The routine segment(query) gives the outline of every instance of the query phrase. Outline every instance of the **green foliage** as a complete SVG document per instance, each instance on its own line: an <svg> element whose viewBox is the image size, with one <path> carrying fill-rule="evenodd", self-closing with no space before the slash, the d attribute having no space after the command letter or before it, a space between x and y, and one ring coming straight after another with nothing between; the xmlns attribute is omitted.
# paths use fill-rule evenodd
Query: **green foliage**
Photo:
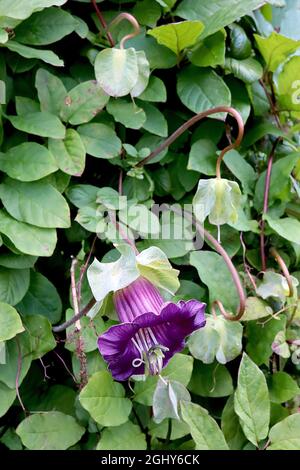
<svg viewBox="0 0 300 470"><path fill-rule="evenodd" d="M300 318L299 296L300 266L300 156L299 1L225 0L145 0L96 2L107 25L123 11L133 15L141 27L117 19L108 29L101 25L90 0L1 0L0 11L0 449L19 450L191 450L295 450L300 448L299 396ZM157 376L135 375L120 383L114 379L98 349L97 338L119 322L113 295L142 276L159 288L165 302L196 299L206 303L206 325L192 333ZM218 112L188 128L183 125L196 114L218 107L234 107L240 114L245 127L241 145L226 151L218 174L215 165L222 150L237 139L237 126L230 112ZM242 305L231 273L234 268L246 295L245 310L239 321L224 319L219 301L231 319ZM196 232L190 221L190 211L220 245ZM96 303L77 323L72 318L94 298ZM159 151L158 147L182 125L183 132ZM163 325L168 340L177 333L170 324ZM149 299L136 299L142 314ZM60 332L57 326L66 321L73 323ZM183 219L179 213L184 204L189 216ZM144 165L140 162L153 153L157 155ZM127 244L136 240L137 253Z"/></svg>

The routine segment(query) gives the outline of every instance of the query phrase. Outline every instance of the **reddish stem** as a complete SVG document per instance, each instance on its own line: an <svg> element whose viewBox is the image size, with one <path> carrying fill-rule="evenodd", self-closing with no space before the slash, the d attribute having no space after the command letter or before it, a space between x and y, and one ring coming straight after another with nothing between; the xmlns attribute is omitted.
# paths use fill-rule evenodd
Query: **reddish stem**
<svg viewBox="0 0 300 470"><path fill-rule="evenodd" d="M134 31L128 35L124 36L120 42L120 49L124 49L125 43L128 40L140 34L140 26L138 22L134 16L129 13L125 12L121 12L117 17L113 19L107 28L107 32L111 27L116 25L122 21L125 20L129 21L133 27Z"/></svg>
<svg viewBox="0 0 300 470"><path fill-rule="evenodd" d="M122 196L123 192L123 171L121 168L120 170L118 184L118 191L120 196Z"/></svg>
<svg viewBox="0 0 300 470"><path fill-rule="evenodd" d="M238 273L229 256L225 250L213 236L199 224L192 214L191 214L184 210L184 216L186 217L193 223L200 234L213 245L216 250L223 258L230 272L236 288L239 298L239 306L237 312L235 316L227 314L221 302L217 300L213 303L217 304L221 312L225 318L231 321L236 321L240 320L243 315L245 310L246 298L242 284ZM181 211L173 207L172 206L171 210L180 215L182 215Z"/></svg>
<svg viewBox="0 0 300 470"><path fill-rule="evenodd" d="M111 33L106 30L107 26L107 24L96 2L96 0L91 0L91 2L93 5L97 16L103 28L105 29L107 38L112 48L115 44L112 36Z"/></svg>
<svg viewBox="0 0 300 470"><path fill-rule="evenodd" d="M294 293L294 289L291 277L288 269L283 259L274 247L273 246L270 250L270 254L272 255L279 265L281 269L283 274L286 279L289 289L289 297L292 297Z"/></svg>
<svg viewBox="0 0 300 470"><path fill-rule="evenodd" d="M272 147L271 151L269 155L266 174L264 193L263 212L263 217L268 211L268 207L269 195L271 179L272 167L275 154L276 148L278 144L282 137L278 137L274 143ZM262 218L260 225L260 247L261 257L262 271L266 271L266 265L265 242L265 220Z"/></svg>
<svg viewBox="0 0 300 470"><path fill-rule="evenodd" d="M221 163L225 154L229 151L239 146L242 140L244 132L244 124L241 116L234 108L225 106L220 106L205 111L198 114L194 116L182 125L153 151L151 152L149 156L140 161L136 166L141 167L157 156L160 152L170 145L184 132L197 122L211 115L224 112L232 115L235 119L238 125L238 135L235 142L232 143L222 150L217 160L216 167L216 174L217 178L221 177L220 169Z"/></svg>

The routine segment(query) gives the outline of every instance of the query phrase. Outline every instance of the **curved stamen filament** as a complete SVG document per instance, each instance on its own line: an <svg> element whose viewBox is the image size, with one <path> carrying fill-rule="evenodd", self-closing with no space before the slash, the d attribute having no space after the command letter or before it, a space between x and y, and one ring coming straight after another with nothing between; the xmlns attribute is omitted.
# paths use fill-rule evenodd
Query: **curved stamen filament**
<svg viewBox="0 0 300 470"><path fill-rule="evenodd" d="M139 357L135 358L132 362L132 366L136 368L140 367L143 364L145 364L145 370L148 369L151 375L155 375L160 374L163 367L164 352L169 349L159 344L151 328L145 328L140 330L135 334L135 338L131 338L132 341L139 353Z"/></svg>

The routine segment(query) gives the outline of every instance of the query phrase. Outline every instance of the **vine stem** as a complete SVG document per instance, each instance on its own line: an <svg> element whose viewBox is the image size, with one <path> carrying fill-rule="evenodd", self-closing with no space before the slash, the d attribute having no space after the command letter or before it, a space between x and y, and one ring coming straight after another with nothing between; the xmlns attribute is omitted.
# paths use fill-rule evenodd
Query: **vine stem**
<svg viewBox="0 0 300 470"><path fill-rule="evenodd" d="M276 149L278 144L282 137L278 137L275 141L270 152L268 160L266 175L264 191L263 210L263 216L268 213L268 207L269 195L271 179L272 167ZM265 242L265 221L263 217L262 219L260 225L260 249L261 257L262 271L266 271L266 265Z"/></svg>
<svg viewBox="0 0 300 470"><path fill-rule="evenodd" d="M213 303L217 304L223 316L228 320L232 321L236 321L240 320L244 313L245 309L246 302L246 298L242 284L238 273L232 262L230 257L220 243L205 229L200 225L192 214L185 210L184 216L190 220L194 225L199 233L208 241L212 244L216 251L221 255L225 262L230 272L238 294L239 298L239 306L236 315L229 315L225 310L220 300L217 300ZM182 215L180 210L179 210L171 206L171 210L178 214L178 215Z"/></svg>
<svg viewBox="0 0 300 470"><path fill-rule="evenodd" d="M294 293L294 289L291 277L288 269L283 259L274 247L273 247L271 248L270 249L270 254L272 255L279 265L286 280L289 288L289 297L292 297Z"/></svg>
<svg viewBox="0 0 300 470"><path fill-rule="evenodd" d="M224 112L232 115L235 119L238 125L238 135L234 143L232 143L223 149L218 157L216 165L216 174L217 178L221 177L220 167L225 154L229 151L239 146L242 140L244 133L244 125L243 120L241 116L238 111L231 107L224 106L220 106L205 111L197 114L191 118L181 126L163 142L153 151L151 152L149 156L140 161L135 167L141 167L157 156L159 153L173 143L179 136L193 125L199 121L211 115Z"/></svg>
<svg viewBox="0 0 300 470"><path fill-rule="evenodd" d="M128 35L124 36L120 42L120 49L124 49L125 43L128 40L140 34L140 26L138 22L134 16L129 13L125 12L121 12L115 19L114 18L108 26L106 30L108 32L111 28L111 27L116 25L120 23L121 21L126 20L130 22L134 29L134 31Z"/></svg>
<svg viewBox="0 0 300 470"><path fill-rule="evenodd" d="M71 268L70 272L71 276L71 287L73 304L74 310L74 314L78 316L79 311L79 307L77 291L76 287L75 274L75 270L78 263L78 260L75 258L73 258L71 264ZM81 328L80 320L79 319L75 322L78 332Z"/></svg>
<svg viewBox="0 0 300 470"><path fill-rule="evenodd" d="M69 320L61 324L62 325L54 326L51 330L56 333L61 332L65 330L70 326L72 325L78 320L87 314L92 308L96 303L96 301L93 297L84 308L76 315L75 315Z"/></svg>
<svg viewBox="0 0 300 470"><path fill-rule="evenodd" d="M263 89L265 93L269 103L271 110L273 116L279 129L283 129L282 128L278 115L276 105L265 84L262 78L261 80L260 78L259 82Z"/></svg>
<svg viewBox="0 0 300 470"><path fill-rule="evenodd" d="M111 47L114 47L115 44L111 34L110 32L106 30L107 26L107 24L96 2L96 0L91 0L92 5L93 5L97 16L102 26L106 31L106 35Z"/></svg>

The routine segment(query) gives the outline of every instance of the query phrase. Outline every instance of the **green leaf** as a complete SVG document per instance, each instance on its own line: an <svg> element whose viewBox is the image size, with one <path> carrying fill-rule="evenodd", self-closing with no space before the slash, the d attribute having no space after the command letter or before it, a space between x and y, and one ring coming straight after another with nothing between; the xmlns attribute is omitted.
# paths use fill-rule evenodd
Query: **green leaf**
<svg viewBox="0 0 300 470"><path fill-rule="evenodd" d="M64 62L51 50L47 50L37 49L30 47L24 45L12 40L8 40L5 45L8 49L28 59L39 59L45 62L54 66L63 66Z"/></svg>
<svg viewBox="0 0 300 470"><path fill-rule="evenodd" d="M247 92L246 86L240 81L231 76L226 76L226 83L230 90L232 98L232 105L241 115L245 124L250 114L251 108L249 99L250 91Z"/></svg>
<svg viewBox="0 0 300 470"><path fill-rule="evenodd" d="M0 275L0 300L11 305L14 305L21 301L28 289L29 285L29 269L17 269L1 268Z"/></svg>
<svg viewBox="0 0 300 470"><path fill-rule="evenodd" d="M26 0L26 3L23 2L23 0L17 0L12 3L10 0L2 0L0 8L0 16L7 16L11 18L20 19L25 19L31 15L31 14L40 9L46 8L54 5L59 6L63 5L68 0Z"/></svg>
<svg viewBox="0 0 300 470"><path fill-rule="evenodd" d="M0 169L12 178L22 181L34 181L42 178L58 170L58 167L52 154L48 151L46 147L34 142L26 142L11 148L5 153L0 153Z"/></svg>
<svg viewBox="0 0 300 470"><path fill-rule="evenodd" d="M139 99L144 101L153 102L166 102L167 98L167 91L163 81L159 78L155 76L152 75L149 80L149 82L146 88L143 93L139 95Z"/></svg>
<svg viewBox="0 0 300 470"><path fill-rule="evenodd" d="M10 178L6 178L0 186L0 193L2 200L4 206L9 213L11 215L20 221L44 228L65 228L70 226L70 214L68 204L61 194L51 185L43 182L19 182Z"/></svg>
<svg viewBox="0 0 300 470"><path fill-rule="evenodd" d="M196 193L193 199L193 209L196 217L202 224L208 215L209 222L214 225L220 225L228 223L235 223L238 219L238 210L240 206L241 192L238 184L233 181L220 178L213 179L200 179L198 185Z"/></svg>
<svg viewBox="0 0 300 470"><path fill-rule="evenodd" d="M144 111L146 116L146 120L143 124L143 128L152 134L158 135L162 137L167 137L168 133L168 124L162 112L161 112L153 105L149 103L140 103Z"/></svg>
<svg viewBox="0 0 300 470"><path fill-rule="evenodd" d="M137 80L130 92L130 94L132 98L137 97L145 90L148 84L150 72L150 68L149 63L144 52L145 51L136 51L136 56L138 69L138 73Z"/></svg>
<svg viewBox="0 0 300 470"><path fill-rule="evenodd" d="M35 81L35 86L37 89L39 101L40 101L41 111L51 113L58 116L66 98L67 91L63 83L59 78L52 74L48 71L41 68L37 70Z"/></svg>
<svg viewBox="0 0 300 470"><path fill-rule="evenodd" d="M153 419L155 423L159 423L167 418L180 420L179 413L179 402L184 401L192 401L189 393L187 390L180 382L167 380L168 381L163 380L159 378L153 397Z"/></svg>
<svg viewBox="0 0 300 470"><path fill-rule="evenodd" d="M230 54L232 58L239 59L244 59L248 58L251 54L252 46L251 48L251 43L246 34L244 30L240 25L234 23L229 26L230 32Z"/></svg>
<svg viewBox="0 0 300 470"><path fill-rule="evenodd" d="M16 336L16 335L24 330L20 316L14 308L6 303L0 302L0 341L5 341L10 339Z"/></svg>
<svg viewBox="0 0 300 470"><path fill-rule="evenodd" d="M81 404L90 414L93 419L98 423L104 426L118 426L126 422L130 413L132 406L132 404L128 398L125 398L125 391L122 385L116 382L114 382L109 372L105 371L101 371L96 373L89 379L88 384L84 387L80 393L79 398Z"/></svg>
<svg viewBox="0 0 300 470"><path fill-rule="evenodd" d="M81 324L81 329L80 336L82 340L83 344L82 349L86 354L97 349L97 340L100 334L104 332L106 328L104 321L100 315L96 315L93 319L93 326L91 329L91 319L88 317L84 317L80 320ZM77 346L76 339L77 329L75 324L67 329L67 335L66 342L65 346L68 350L76 352ZM67 309L66 314L66 320L68 320L74 316L74 311L71 309Z"/></svg>
<svg viewBox="0 0 300 470"><path fill-rule="evenodd" d="M240 425L239 419L237 415L234 410L234 395L231 395L228 399L222 412L221 421L221 428L226 440L226 441L230 448L230 450L239 450L243 449L244 445L246 444L247 440L244 434Z"/></svg>
<svg viewBox="0 0 300 470"><path fill-rule="evenodd" d="M143 109L139 107L134 103L122 99L112 100L112 98L106 106L107 112L113 116L115 121L123 124L126 128L135 129L140 129L146 121L146 115Z"/></svg>
<svg viewBox="0 0 300 470"><path fill-rule="evenodd" d="M272 348L272 343L274 342L276 335L280 332L285 330L286 318L283 314L275 319L271 317L264 322L250 321L247 325L247 334L248 340L246 348L247 352L253 361L260 365L264 363L267 364L271 355L273 351Z"/></svg>
<svg viewBox="0 0 300 470"><path fill-rule="evenodd" d="M271 445L267 447L267 450L298 450L300 446L300 414L296 413L289 416L272 427L270 431L269 438L271 442Z"/></svg>
<svg viewBox="0 0 300 470"><path fill-rule="evenodd" d="M298 72L300 65L300 56L294 56L284 63L281 71L277 79L277 88L279 106L285 110L289 110L300 111L299 86Z"/></svg>
<svg viewBox="0 0 300 470"><path fill-rule="evenodd" d="M9 116L8 118L13 126L17 129L27 133L37 135L43 137L64 138L66 132L65 128L59 119L55 116L47 112L34 112L19 116Z"/></svg>
<svg viewBox="0 0 300 470"><path fill-rule="evenodd" d="M103 90L96 81L92 80L78 84L75 88L70 90L62 103L60 114L62 120L68 122L73 125L76 125L88 122L94 118L104 107L108 103L109 97Z"/></svg>
<svg viewBox="0 0 300 470"><path fill-rule="evenodd" d="M179 55L182 50L186 48L194 45L204 28L203 22L199 21L183 21L185 22L172 23L165 25L159 26L147 32L152 36L156 39L158 43L167 47L172 50L175 54Z"/></svg>
<svg viewBox="0 0 300 470"><path fill-rule="evenodd" d="M188 387L191 392L197 395L205 397L222 397L230 395L233 391L232 379L226 367L216 362L208 365L199 361L195 361L192 377Z"/></svg>
<svg viewBox="0 0 300 470"><path fill-rule="evenodd" d="M243 326L238 322L231 322L220 316L216 318L209 316L207 316L205 328L195 331L190 337L188 341L188 346L192 355L206 364L212 363L216 358L219 363L224 364L232 360L238 356L242 349L242 342Z"/></svg>
<svg viewBox="0 0 300 470"><path fill-rule="evenodd" d="M16 397L16 391L6 386L4 383L0 382L0 417L4 416L9 409L13 403Z"/></svg>
<svg viewBox="0 0 300 470"><path fill-rule="evenodd" d="M235 150L230 150L232 151L228 151L224 157L224 162L229 170L231 171L233 175L241 181L244 191L248 194L252 194L254 186L256 179L256 173L252 166L246 161L240 153Z"/></svg>
<svg viewBox="0 0 300 470"><path fill-rule="evenodd" d="M289 297L290 293L290 289L288 283L286 279L282 274L276 273L272 271L265 271L263 277L263 281L259 285L259 286L256 290L257 294L264 299L273 298L282 302L283 303L285 302L287 297ZM291 276L291 283L296 292L299 281L295 277Z"/></svg>
<svg viewBox="0 0 300 470"><path fill-rule="evenodd" d="M261 65L258 61L251 57L243 60L239 60L232 58L227 58L225 61L225 70L230 73L231 73L237 78L241 80L246 84L250 84L260 79L263 73L263 69Z"/></svg>
<svg viewBox="0 0 300 470"><path fill-rule="evenodd" d="M229 450L223 434L216 422L208 413L206 409L197 404L185 402L181 402L181 412L183 421L189 425L191 434L196 444L196 450Z"/></svg>
<svg viewBox="0 0 300 470"><path fill-rule="evenodd" d="M188 164L188 169L193 170L206 175L215 175L216 169L217 152L217 148L216 144L209 139L201 138L193 143L190 150Z"/></svg>
<svg viewBox="0 0 300 470"><path fill-rule="evenodd" d="M179 73L177 87L177 92L183 104L193 112L198 113L219 106L230 106L231 102L231 96L228 88L222 79L213 71L208 69L195 67L194 65L189 66ZM213 118L222 117L222 114L216 114ZM214 93L210 93L213 88Z"/></svg>
<svg viewBox="0 0 300 470"><path fill-rule="evenodd" d="M275 162L272 167L272 171L269 195L269 205L272 205L276 200L285 201L289 200L290 186L290 175L294 167L299 159L299 153L292 153ZM265 188L266 171L261 173L255 188L254 207L258 210L262 210L263 206L264 186ZM262 128L262 135L264 135L264 131Z"/></svg>
<svg viewBox="0 0 300 470"><path fill-rule="evenodd" d="M166 367L162 371L162 376L167 380L173 380L179 382L185 386L187 386L191 378L192 373L193 369L193 358L188 355L176 353L172 358ZM153 396L156 386L158 378L157 376L148 376L145 381L136 381L134 389L135 394L134 399L137 402L148 406L152 406L153 402Z"/></svg>
<svg viewBox="0 0 300 470"><path fill-rule="evenodd" d="M15 247L24 253L35 256L51 256L55 248L57 239L55 229L44 229L17 221L4 211L0 209L0 232L7 236L11 242L15 245ZM33 245L32 240L36 241Z"/></svg>
<svg viewBox="0 0 300 470"><path fill-rule="evenodd" d="M256 297L253 297L249 296L246 300L246 304L245 311L242 318L242 321L248 321L255 320L269 316L273 313L272 309L267 303L260 299Z"/></svg>
<svg viewBox="0 0 300 470"><path fill-rule="evenodd" d="M132 48L127 49L107 48L98 53L95 60L95 73L98 83L109 96L118 97L128 95L138 81L138 67L136 51Z"/></svg>
<svg viewBox="0 0 300 470"><path fill-rule="evenodd" d="M196 4L193 0L183 0L175 12L176 16L190 20L201 20L205 26L204 32L202 34L201 38L207 37L247 14L249 14L255 9L259 7L263 4L263 0L245 0L241 2L238 0L226 0L226 3L222 0L202 0Z"/></svg>
<svg viewBox="0 0 300 470"><path fill-rule="evenodd" d="M0 439L0 442L10 449L11 450L22 450L23 448L20 438L16 435L15 429L11 428L8 428L6 432L4 433Z"/></svg>
<svg viewBox="0 0 300 470"><path fill-rule="evenodd" d="M288 373L280 371L273 374L267 379L269 390L270 398L271 402L276 403L283 403L290 400L299 395L300 390L297 383Z"/></svg>
<svg viewBox="0 0 300 470"><path fill-rule="evenodd" d="M266 64L266 69L274 73L278 67L282 63L284 63L287 58L300 47L300 41L295 41L289 38L274 31L267 38L254 34L254 37L260 52L263 57Z"/></svg>
<svg viewBox="0 0 300 470"><path fill-rule="evenodd" d="M250 146L259 140L263 138L268 134L277 137L284 137L283 131L269 121L262 120L258 120L253 122L252 126L247 134L243 140L243 146L246 148ZM274 164L275 166L279 161ZM289 156L285 157L288 159ZM264 113L267 111L265 109ZM267 109L269 109L269 105L268 107ZM290 154L293 155L295 154Z"/></svg>
<svg viewBox="0 0 300 470"><path fill-rule="evenodd" d="M47 353L52 350L56 347L56 341L53 335L52 330L51 324L48 319L43 316L39 315L30 315L25 318L24 323L26 330L27 334L29 335L33 360L40 358Z"/></svg>
<svg viewBox="0 0 300 470"><path fill-rule="evenodd" d="M78 127L77 130L80 135L83 142L85 146L87 153L97 158L103 158L108 159L117 156L121 151L121 140L117 136L114 130L110 127L104 124L96 123L91 124L85 124Z"/></svg>
<svg viewBox="0 0 300 470"><path fill-rule="evenodd" d="M150 26L154 26L161 15L161 7L156 3L151 0L143 0L136 3L134 7L132 12L135 17L140 24Z"/></svg>
<svg viewBox="0 0 300 470"><path fill-rule="evenodd" d="M238 384L234 398L234 407L235 411L239 417L243 431L250 442L257 446L261 440L267 437L269 427L270 413L270 404L266 380L263 373L251 359L244 353L239 369L238 378Z"/></svg>
<svg viewBox="0 0 300 470"><path fill-rule="evenodd" d="M71 175L76 176L81 176L84 170L85 166L85 160L86 154L84 145L80 136L74 129L66 129L66 135L64 139L49 139L48 143L49 149L51 153L54 157L59 168L64 172Z"/></svg>
<svg viewBox="0 0 300 470"><path fill-rule="evenodd" d="M86 430L78 424L74 418L57 411L50 411L52 412L38 413L34 414L21 421L16 430L21 439L23 444L30 450L65 450L78 442Z"/></svg>
<svg viewBox="0 0 300 470"><path fill-rule="evenodd" d="M9 39L8 32L2 29L0 31L0 42L1 44L5 44L8 40Z"/></svg>
<svg viewBox="0 0 300 470"><path fill-rule="evenodd" d="M16 111L18 115L24 115L28 113L37 112L41 111L40 110L40 104L36 101L35 101L30 98L29 98L18 96L15 97L16 101Z"/></svg>
<svg viewBox="0 0 300 470"><path fill-rule="evenodd" d="M0 266L3 266L8 268L19 269L32 268L34 265L37 259L37 257L26 255L17 255L13 253L3 253L1 254L0 255Z"/></svg>
<svg viewBox="0 0 300 470"><path fill-rule="evenodd" d="M26 20L21 23L15 30L16 40L20 43L39 46L50 44L56 42L73 32L77 24L77 23L71 14L64 10L59 8L51 7L35 13Z"/></svg>
<svg viewBox="0 0 300 470"><path fill-rule="evenodd" d="M97 450L146 450L147 446L145 438L145 435L141 432L140 427L134 424L130 421L128 421L120 426L114 427L109 427L104 430L101 435L101 438L97 446Z"/></svg>
<svg viewBox="0 0 300 470"><path fill-rule="evenodd" d="M71 186L67 189L66 194L69 200L78 208L84 207L96 202L98 192L99 188L95 186L84 184L79 184Z"/></svg>
<svg viewBox="0 0 300 470"><path fill-rule="evenodd" d="M169 420L165 419L162 423L157 424L153 422L149 422L149 432L152 437L157 437L165 440L168 433L168 426ZM172 426L172 430L170 440L175 440L185 436L189 434L189 426L184 422L173 419L171 422Z"/></svg>
<svg viewBox="0 0 300 470"><path fill-rule="evenodd" d="M31 352L31 348L29 340L29 336L25 333L21 333L21 334L11 340L6 342L6 360L5 364L0 364L0 383L2 382L8 387L15 390L16 384L16 379L17 373L19 376L19 386L20 386L28 371L30 367L32 360ZM19 374L18 371L18 367L20 367Z"/></svg>
<svg viewBox="0 0 300 470"><path fill-rule="evenodd" d="M153 236L158 235L160 231L160 226L158 217L151 211L147 209L144 205L140 204L134 204L127 208L119 211L119 220L132 229L138 232L143 236L146 236L150 234Z"/></svg>
<svg viewBox="0 0 300 470"><path fill-rule="evenodd" d="M128 48L133 48L139 51L144 51L150 66L151 70L156 69L167 69L173 67L177 63L176 55L169 49L164 46L159 45L154 38L149 36L145 36L145 33L143 33L127 41L125 47Z"/></svg>
<svg viewBox="0 0 300 470"><path fill-rule="evenodd" d="M62 303L58 293L54 285L44 276L40 273L31 271L29 288L22 300L17 306L18 309L23 316L27 317L30 315L42 315L48 319L53 324L57 323L60 319L62 311Z"/></svg>
<svg viewBox="0 0 300 470"><path fill-rule="evenodd" d="M192 64L201 67L207 67L209 66L214 67L218 65L224 65L225 59L225 47L226 31L223 29L204 39L192 52L189 57Z"/></svg>
<svg viewBox="0 0 300 470"><path fill-rule="evenodd" d="M279 235L285 239L293 243L300 244L300 223L298 220L291 217L287 217L279 219L275 219L268 215L264 215L264 219L268 222L268 224L271 228L273 230Z"/></svg>
<svg viewBox="0 0 300 470"><path fill-rule="evenodd" d="M238 304L238 299L235 287L227 267L222 257L216 253L207 251L200 251L191 253L190 260L191 265L197 269L199 276L203 283L207 285L209 289L209 299L211 304L216 300L222 299L225 308L230 311L234 312ZM211 266L208 271L207 266Z"/></svg>

